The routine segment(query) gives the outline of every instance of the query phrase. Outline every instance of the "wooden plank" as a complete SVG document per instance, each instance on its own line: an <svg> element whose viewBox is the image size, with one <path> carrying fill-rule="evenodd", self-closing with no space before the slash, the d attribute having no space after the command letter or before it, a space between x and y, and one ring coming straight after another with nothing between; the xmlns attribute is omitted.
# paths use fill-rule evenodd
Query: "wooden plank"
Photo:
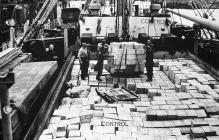
<svg viewBox="0 0 219 140"><path fill-rule="evenodd" d="M191 129L191 134L192 138L204 138L205 137L205 133L203 129L200 127L194 127L192 128Z"/></svg>
<svg viewBox="0 0 219 140"><path fill-rule="evenodd" d="M15 68L18 64L26 62L29 62L31 57L31 54L29 53L24 53L20 54L17 58L14 59L6 65L1 68L0 69L1 73L7 73L8 72L10 68Z"/></svg>
<svg viewBox="0 0 219 140"><path fill-rule="evenodd" d="M51 114L55 108L56 104L58 101L61 95L61 91L64 90L65 84L68 79L69 78L70 78L71 71L75 57L72 56L72 54L70 54L67 59L58 76L55 82L46 99L40 110L37 115L31 126L26 134L24 138L24 140L35 139L33 140L38 140L47 122L51 116Z"/></svg>
<svg viewBox="0 0 219 140"><path fill-rule="evenodd" d="M3 51L3 54L0 54L1 55L0 58L0 68L4 66L18 56L22 53L21 48L11 48L13 49L9 48L9 52L7 48L6 52Z"/></svg>
<svg viewBox="0 0 219 140"><path fill-rule="evenodd" d="M218 140L219 138L219 136L209 136L208 135L207 140Z"/></svg>
<svg viewBox="0 0 219 140"><path fill-rule="evenodd" d="M204 130L206 136L215 136L216 134L216 133L215 129L211 126L204 126L200 127Z"/></svg>
<svg viewBox="0 0 219 140"><path fill-rule="evenodd" d="M6 56L7 55L9 55L7 54L15 50L15 48L9 48L7 49L2 52L0 52L0 59Z"/></svg>

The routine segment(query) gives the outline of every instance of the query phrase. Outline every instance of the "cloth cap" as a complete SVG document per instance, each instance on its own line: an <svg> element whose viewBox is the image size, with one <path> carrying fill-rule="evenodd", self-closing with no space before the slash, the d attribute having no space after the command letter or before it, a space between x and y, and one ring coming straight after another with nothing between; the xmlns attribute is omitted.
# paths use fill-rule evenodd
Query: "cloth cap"
<svg viewBox="0 0 219 140"><path fill-rule="evenodd" d="M87 47L87 44L86 43L82 43L81 45Z"/></svg>

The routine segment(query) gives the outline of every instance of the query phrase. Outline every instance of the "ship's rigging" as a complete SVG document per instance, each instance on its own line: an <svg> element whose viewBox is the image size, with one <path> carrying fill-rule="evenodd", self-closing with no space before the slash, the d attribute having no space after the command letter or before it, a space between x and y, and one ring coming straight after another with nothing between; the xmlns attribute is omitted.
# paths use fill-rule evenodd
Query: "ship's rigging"
<svg viewBox="0 0 219 140"><path fill-rule="evenodd" d="M58 2L58 0L46 0L40 10L30 26L25 34L18 45L19 47L22 44L25 39L29 39L33 38L33 37L36 33L37 32L42 28L42 26L47 20L50 14L55 6Z"/></svg>

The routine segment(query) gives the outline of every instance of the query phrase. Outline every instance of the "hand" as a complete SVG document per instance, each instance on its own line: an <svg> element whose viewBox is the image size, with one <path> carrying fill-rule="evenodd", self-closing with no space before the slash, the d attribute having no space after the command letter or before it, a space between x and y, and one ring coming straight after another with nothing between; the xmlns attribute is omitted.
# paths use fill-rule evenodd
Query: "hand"
<svg viewBox="0 0 219 140"><path fill-rule="evenodd" d="M79 58L79 63L82 64L83 63Z"/></svg>

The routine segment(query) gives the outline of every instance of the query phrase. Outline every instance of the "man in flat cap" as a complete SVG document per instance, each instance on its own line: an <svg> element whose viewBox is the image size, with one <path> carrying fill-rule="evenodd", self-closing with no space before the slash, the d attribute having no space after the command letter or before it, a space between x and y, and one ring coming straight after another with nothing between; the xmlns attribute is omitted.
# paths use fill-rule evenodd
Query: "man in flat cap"
<svg viewBox="0 0 219 140"><path fill-rule="evenodd" d="M89 60L88 54L87 45L86 43L82 43L80 50L79 48L78 56L80 64L81 74L81 78L82 80L86 80L86 78L88 75Z"/></svg>
<svg viewBox="0 0 219 140"><path fill-rule="evenodd" d="M107 52L108 50L108 46L105 41L106 40L102 40L102 42L98 44L97 55L97 57L98 61L96 65L95 70L99 72L97 73L96 77L96 80L101 81L102 81L100 78L100 77L102 74L103 68L104 56Z"/></svg>

